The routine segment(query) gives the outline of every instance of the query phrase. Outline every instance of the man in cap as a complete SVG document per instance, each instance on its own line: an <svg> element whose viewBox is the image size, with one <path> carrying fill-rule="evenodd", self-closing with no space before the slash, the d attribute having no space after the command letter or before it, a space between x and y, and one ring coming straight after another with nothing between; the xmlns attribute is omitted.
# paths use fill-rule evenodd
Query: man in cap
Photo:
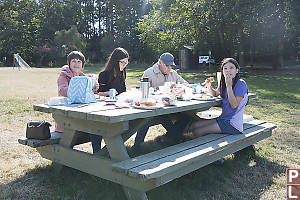
<svg viewBox="0 0 300 200"><path fill-rule="evenodd" d="M151 67L146 70L141 78L149 77L150 87L156 88L160 86L163 86L165 82L170 82L188 84L188 82L181 77L176 71L171 68L175 65L174 60L174 56L170 53L167 52L162 54L159 59L157 63L156 63ZM157 142L163 142L168 138L174 141L177 141L181 139L183 130L190 120L190 118L182 114L175 114L177 119L174 124L169 115L161 117L159 121L167 131L166 135L158 138ZM138 130L135 139L134 148L138 148L141 143L144 142L144 139L148 131L149 127L153 124L153 120L149 120L145 125Z"/></svg>
<svg viewBox="0 0 300 200"><path fill-rule="evenodd" d="M159 86L163 86L165 82L169 82L182 83L188 84L188 82L181 77L176 71L171 68L175 65L174 60L174 56L170 53L163 53L160 57L157 63L156 63L145 71L142 78L144 77L148 77L150 82L150 86L154 88L156 88Z"/></svg>

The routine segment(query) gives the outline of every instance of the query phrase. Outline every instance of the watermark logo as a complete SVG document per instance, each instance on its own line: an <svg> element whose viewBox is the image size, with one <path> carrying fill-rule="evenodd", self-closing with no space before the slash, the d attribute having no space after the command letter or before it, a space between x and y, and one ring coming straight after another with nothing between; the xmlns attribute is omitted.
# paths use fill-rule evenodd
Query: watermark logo
<svg viewBox="0 0 300 200"><path fill-rule="evenodd" d="M293 169L291 168L286 170L287 184L287 200L300 200L300 169Z"/></svg>

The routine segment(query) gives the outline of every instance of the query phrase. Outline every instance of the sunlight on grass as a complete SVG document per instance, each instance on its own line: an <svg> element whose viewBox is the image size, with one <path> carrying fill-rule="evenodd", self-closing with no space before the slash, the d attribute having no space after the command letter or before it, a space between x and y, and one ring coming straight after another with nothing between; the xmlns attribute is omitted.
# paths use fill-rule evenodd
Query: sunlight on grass
<svg viewBox="0 0 300 200"><path fill-rule="evenodd" d="M11 114L11 115L16 114L22 112L31 111L33 110L32 105L32 103L26 99L16 98L14 99L5 99L0 101L0 113L3 113L4 115Z"/></svg>
<svg viewBox="0 0 300 200"><path fill-rule="evenodd" d="M285 168L290 167L300 167L299 157L300 131L300 71L250 71L243 78L247 83L249 92L258 94L256 98L250 100L245 110L246 114L253 115L255 119L266 121L276 124L278 128L273 131L272 136L254 145L257 149L255 155L249 156L247 152L241 156L234 154L225 157L225 162L223 166L209 165L146 193L150 199L171 199L178 200L187 199L191 200L206 199L276 199L285 194ZM125 199L123 192L113 193L122 189L119 185L70 168L64 168L62 174L55 174L51 162L40 157L36 150L17 144L17 138L24 137L26 122L30 120L45 120L54 123L52 115L33 111L32 104L46 103L50 97L57 95L57 78L61 68L33 69L29 71L16 72L10 69L0 69L0 77L2 81L0 87L2 94L0 98L0 129L3 133L0 138L0 162L3 163L0 168L0 199ZM160 125L151 127L140 152L135 152L130 148L134 140L126 141L129 154L134 156L163 147L154 141L156 136L167 131ZM127 68L127 88L138 87L143 71L152 64L136 64L130 63ZM191 83L200 83L208 77L216 75L204 70L196 71L184 71L178 70L178 73ZM105 64L97 64L85 67L84 72L98 75ZM217 82L213 82L214 88Z"/></svg>

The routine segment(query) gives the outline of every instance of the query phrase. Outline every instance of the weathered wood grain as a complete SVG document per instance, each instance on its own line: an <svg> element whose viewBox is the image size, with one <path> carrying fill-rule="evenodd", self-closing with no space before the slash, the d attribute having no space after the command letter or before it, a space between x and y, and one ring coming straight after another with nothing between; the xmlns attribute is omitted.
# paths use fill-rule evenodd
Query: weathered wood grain
<svg viewBox="0 0 300 200"><path fill-rule="evenodd" d="M165 174L171 173L180 169L180 168L184 168L195 162L201 161L205 156L210 155L216 152L222 151L232 146L237 146L233 148L239 149L243 147L243 143L247 143L249 146L248 142L250 139L256 142L255 137L257 137L262 133L268 132L277 126L269 123L263 123L255 119L252 124L247 122L247 127L243 134L235 135L212 134L207 137L198 138L184 143L180 144L161 150L144 155L139 157L130 159L113 165L114 168L118 171L122 171L130 176L138 177L145 179L157 178ZM207 142L199 141L206 138Z"/></svg>

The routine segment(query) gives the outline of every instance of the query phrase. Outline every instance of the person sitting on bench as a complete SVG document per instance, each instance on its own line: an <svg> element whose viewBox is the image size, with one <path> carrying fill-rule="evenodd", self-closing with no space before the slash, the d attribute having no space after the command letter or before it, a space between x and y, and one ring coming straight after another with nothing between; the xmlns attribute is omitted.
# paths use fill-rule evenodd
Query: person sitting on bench
<svg viewBox="0 0 300 200"><path fill-rule="evenodd" d="M77 76L86 76L82 71L84 67L85 63L85 57L81 52L77 51L73 51L69 53L67 57L67 61L68 65L64 65L60 73L57 81L58 85L58 96L62 96L67 97L67 92L71 78ZM101 148L101 146L102 136L91 134L89 134L90 139L92 144L93 153L94 153L98 152ZM64 128L55 123L55 131L58 132L64 132ZM96 94L99 87L99 85L96 81L94 82L93 91ZM89 75L87 76L91 76L93 75Z"/></svg>
<svg viewBox="0 0 300 200"><path fill-rule="evenodd" d="M177 83L188 84L188 82L181 77L176 71L171 68L175 65L174 60L174 56L170 53L166 52L161 55L157 63L156 63L145 71L142 77L148 77L150 82L150 87L156 88L163 85L167 82L172 82ZM160 143L168 140L179 141L182 137L183 128L184 129L188 123L190 119L189 117L179 113L172 116L176 118L176 121L174 124L170 118L170 115L160 117L160 122L167 131L168 132L164 135L156 139ZM138 149L141 143L143 143L148 130L151 125L153 121L149 120L145 125L138 130L135 139L134 148Z"/></svg>
<svg viewBox="0 0 300 200"><path fill-rule="evenodd" d="M245 106L248 100L248 92L246 82L239 77L240 66L236 60L232 58L226 58L222 60L220 69L221 73L221 79L219 88L213 89L211 85L211 81L205 81L207 87L212 96L216 96L220 95L222 99L222 114L215 119L202 119L191 124L189 131L193 133L194 136L198 137L213 133L234 134L241 134L243 130L243 115Z"/></svg>

